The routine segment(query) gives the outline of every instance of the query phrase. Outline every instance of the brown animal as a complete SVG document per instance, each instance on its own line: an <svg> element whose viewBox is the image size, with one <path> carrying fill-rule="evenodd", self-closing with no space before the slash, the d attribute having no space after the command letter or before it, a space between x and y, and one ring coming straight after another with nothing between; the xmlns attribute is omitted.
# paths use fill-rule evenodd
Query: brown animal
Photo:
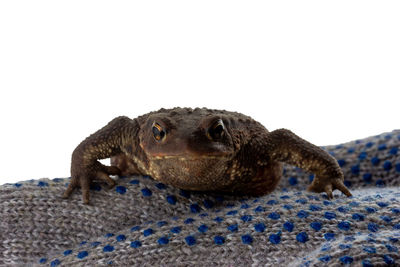
<svg viewBox="0 0 400 267"><path fill-rule="evenodd" d="M202 108L175 108L173 109L163 109L143 115L135 119L122 116L114 119L107 125L87 138L77 146L72 155L71 172L71 182L62 197L68 198L77 186L82 188L83 202L89 204L89 188L92 181L97 178L114 187L115 181L108 175L124 175L137 174L150 175L156 180L182 189L204 191L216 191L233 194L262 195L273 191L279 182L282 172L282 162L298 166L316 175L308 190L316 192L326 192L331 199L333 189L338 189L346 195L351 196L350 192L343 183L343 174L335 159L320 148L300 138L289 130L281 129L270 132L258 122L240 113ZM97 160L111 157L112 166L104 166Z"/></svg>

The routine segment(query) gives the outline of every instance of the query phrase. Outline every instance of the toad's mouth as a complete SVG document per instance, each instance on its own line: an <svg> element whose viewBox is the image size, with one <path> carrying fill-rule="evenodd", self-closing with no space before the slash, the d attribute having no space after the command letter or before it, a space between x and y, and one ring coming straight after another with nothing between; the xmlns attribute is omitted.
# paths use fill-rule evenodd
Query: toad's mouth
<svg viewBox="0 0 400 267"><path fill-rule="evenodd" d="M209 143L201 145L199 144L188 144L188 142L179 142L178 143L176 139L175 142L166 144L162 146L149 146L145 143L139 143L142 149L148 158L153 159L173 159L178 158L182 160L212 159L231 157L235 154L235 150L233 146L229 146L218 143Z"/></svg>

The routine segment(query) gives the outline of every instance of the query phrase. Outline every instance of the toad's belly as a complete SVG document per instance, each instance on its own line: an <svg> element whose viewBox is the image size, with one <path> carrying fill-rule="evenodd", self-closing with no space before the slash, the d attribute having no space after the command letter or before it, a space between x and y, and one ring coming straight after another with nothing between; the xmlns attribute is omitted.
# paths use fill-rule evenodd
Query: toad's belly
<svg viewBox="0 0 400 267"><path fill-rule="evenodd" d="M200 191L217 191L234 194L261 195L269 193L275 189L282 174L282 167L280 163L272 162L266 165L247 167L240 166L232 160L227 158L208 157L198 158L167 157L154 158L146 164L135 159L129 158L122 154L112 158L111 164L118 167L124 175L140 174L151 175L154 179L181 189Z"/></svg>
<svg viewBox="0 0 400 267"><path fill-rule="evenodd" d="M218 190L230 185L233 181L226 179L226 175L231 165L229 160L225 159L206 157L200 159L172 157L167 157L160 159L156 159L151 162L149 169L151 174L155 179L182 189L203 191L208 190Z"/></svg>

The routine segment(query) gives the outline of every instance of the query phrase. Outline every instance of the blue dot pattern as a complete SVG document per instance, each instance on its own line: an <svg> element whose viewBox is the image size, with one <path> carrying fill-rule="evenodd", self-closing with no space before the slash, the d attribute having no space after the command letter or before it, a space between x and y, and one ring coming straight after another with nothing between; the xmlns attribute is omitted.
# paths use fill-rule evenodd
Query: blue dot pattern
<svg viewBox="0 0 400 267"><path fill-rule="evenodd" d="M300 210L297 214L298 217L301 218L307 218L309 216L309 212L308 212L304 210Z"/></svg>
<svg viewBox="0 0 400 267"><path fill-rule="evenodd" d="M165 245L169 243L169 239L166 237L162 237L158 239L157 242L161 245Z"/></svg>
<svg viewBox="0 0 400 267"><path fill-rule="evenodd" d="M82 259L88 256L89 255L87 251L80 251L77 255L78 260L79 259Z"/></svg>
<svg viewBox="0 0 400 267"><path fill-rule="evenodd" d="M168 195L166 198L168 203L174 205L176 204L177 200L177 198L173 195Z"/></svg>
<svg viewBox="0 0 400 267"><path fill-rule="evenodd" d="M233 232L237 232L238 230L238 224L233 224L231 225L230 225L226 228L230 231Z"/></svg>
<svg viewBox="0 0 400 267"><path fill-rule="evenodd" d="M324 217L329 220L334 219L336 218L336 214L333 212L328 212L328 211L324 213Z"/></svg>
<svg viewBox="0 0 400 267"><path fill-rule="evenodd" d="M172 233L179 234L181 231L181 227L177 226L175 227L174 227L170 230Z"/></svg>
<svg viewBox="0 0 400 267"><path fill-rule="evenodd" d="M323 236L327 241L331 241L335 238L335 234L333 233L327 232L329 233L325 233Z"/></svg>
<svg viewBox="0 0 400 267"><path fill-rule="evenodd" d="M273 212L269 214L268 217L269 218L273 220L278 220L280 217L279 213Z"/></svg>
<svg viewBox="0 0 400 267"><path fill-rule="evenodd" d="M207 232L208 228L208 226L204 224L203 224L199 226L198 229L199 232L203 233Z"/></svg>
<svg viewBox="0 0 400 267"><path fill-rule="evenodd" d="M289 180L289 184L292 185L296 185L297 183L297 178L295 177L290 177Z"/></svg>
<svg viewBox="0 0 400 267"><path fill-rule="evenodd" d="M154 233L153 229L149 228L143 231L143 235L146 237L153 234Z"/></svg>
<svg viewBox="0 0 400 267"><path fill-rule="evenodd" d="M317 231L321 230L322 226L322 223L315 221L316 222L312 222L310 225L310 227L314 229L316 231Z"/></svg>
<svg viewBox="0 0 400 267"><path fill-rule="evenodd" d="M195 237L190 235L185 237L185 242L186 240L187 245L191 246L195 245L196 241Z"/></svg>
<svg viewBox="0 0 400 267"><path fill-rule="evenodd" d="M192 224L195 220L192 218L188 218L184 220L184 223L187 224Z"/></svg>
<svg viewBox="0 0 400 267"><path fill-rule="evenodd" d="M340 230L346 231L350 230L351 225L350 222L346 221L341 221L343 222L339 222L338 225L337 225Z"/></svg>
<svg viewBox="0 0 400 267"><path fill-rule="evenodd" d="M283 228L289 232L292 232L294 228L294 223L290 222L286 222L283 224Z"/></svg>
<svg viewBox="0 0 400 267"><path fill-rule="evenodd" d="M54 259L56 260L53 260L50 264L51 267L54 267L60 265L61 261L58 259Z"/></svg>
<svg viewBox="0 0 400 267"><path fill-rule="evenodd" d="M345 255L347 256L343 256L338 259L344 264L351 264L353 261L353 257L349 256Z"/></svg>
<svg viewBox="0 0 400 267"><path fill-rule="evenodd" d="M333 199L328 199L325 193L318 194L304 191L315 176L300 169L284 164L284 175L277 189L268 195L258 197L221 195L180 190L146 177L139 176L119 178L115 190L102 190L100 185L93 185L92 190L101 191L91 193L92 206L79 205L63 201L55 197L48 202L57 205L69 203L68 208L44 209L53 218L63 218L63 224L68 227L66 240L76 240L76 244L61 243L54 247L62 248L58 254L47 254L46 248L33 262L48 266L104 264L125 265L143 265L155 261L155 265L175 265L171 253L182 252L179 257L189 264L196 254L196 261L209 265L250 265L256 263L261 266L288 266L295 257L299 266L326 266L335 265L368 266L387 265L397 266L400 262L400 152L400 130L390 135L385 134L336 146L330 146L323 148L334 156L345 174L345 183L351 187L353 197L347 198L335 190ZM46 194L47 199L54 188L64 189L69 180L60 178L51 180L29 181L1 186L7 190L25 192L24 199L34 195ZM50 233L58 233L55 223ZM78 224L68 223L73 220L81 220ZM267 249L271 256L265 257ZM20 202L25 206L31 202ZM81 199L77 193L76 202ZM20 223L17 218L13 224ZM23 210L35 210L28 207ZM247 260L254 259L254 263Z"/></svg>
<svg viewBox="0 0 400 267"><path fill-rule="evenodd" d="M44 181L39 181L37 185L40 187L46 187L50 185L46 182Z"/></svg>
<svg viewBox="0 0 400 267"><path fill-rule="evenodd" d="M116 238L116 239L118 242L125 241L126 240L126 236L122 234L120 236L119 234Z"/></svg>
<svg viewBox="0 0 400 267"><path fill-rule="evenodd" d="M263 223L257 223L254 227L255 231L260 232L264 232L266 228L265 224Z"/></svg>
<svg viewBox="0 0 400 267"><path fill-rule="evenodd" d="M243 244L251 244L253 241L253 239L251 235L247 234L246 235L242 235L241 237Z"/></svg>
<svg viewBox="0 0 400 267"><path fill-rule="evenodd" d="M192 213L199 213L201 209L199 205L197 204L192 204L191 206L190 204L190 209Z"/></svg>
<svg viewBox="0 0 400 267"><path fill-rule="evenodd" d="M167 188L165 184L161 183L157 183L155 186L159 189L162 190Z"/></svg>
<svg viewBox="0 0 400 267"><path fill-rule="evenodd" d="M114 247L110 245L106 245L103 249L103 252L112 252L114 249Z"/></svg>
<svg viewBox="0 0 400 267"><path fill-rule="evenodd" d="M273 244L279 244L281 240L281 238L280 234L271 234L269 237L269 241Z"/></svg>
<svg viewBox="0 0 400 267"><path fill-rule="evenodd" d="M221 245L225 243L225 238L222 236L215 236L214 239L214 243L218 245Z"/></svg>
<svg viewBox="0 0 400 267"><path fill-rule="evenodd" d="M331 258L331 256L330 255L326 255L318 258L321 262L329 262Z"/></svg>
<svg viewBox="0 0 400 267"><path fill-rule="evenodd" d="M309 240L308 235L306 232L300 232L300 233L296 235L296 240L299 242L304 243L308 241Z"/></svg>
<svg viewBox="0 0 400 267"><path fill-rule="evenodd" d="M117 186L116 188L116 192L118 192L120 194L125 194L127 189L125 188L127 187L121 186Z"/></svg>
<svg viewBox="0 0 400 267"><path fill-rule="evenodd" d="M148 197L152 195L152 191L151 190L147 188L143 188L141 191L143 196Z"/></svg>
<svg viewBox="0 0 400 267"><path fill-rule="evenodd" d="M134 241L132 241L130 245L132 248L138 248L142 246L142 243L138 240Z"/></svg>
<svg viewBox="0 0 400 267"><path fill-rule="evenodd" d="M134 231L136 231L140 230L140 226L133 226L131 229L132 233Z"/></svg>

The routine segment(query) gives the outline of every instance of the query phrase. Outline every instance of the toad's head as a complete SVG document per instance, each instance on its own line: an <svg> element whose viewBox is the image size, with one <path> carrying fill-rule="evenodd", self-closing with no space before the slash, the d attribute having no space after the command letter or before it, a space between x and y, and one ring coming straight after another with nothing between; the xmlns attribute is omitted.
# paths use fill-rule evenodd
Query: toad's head
<svg viewBox="0 0 400 267"><path fill-rule="evenodd" d="M203 109L174 109L170 110L161 111L151 114L142 120L139 135L140 146L143 150L149 160L152 175L157 179L184 189L188 189L201 190L200 185L211 188L204 179L212 180L213 176L218 177L229 168L229 163L234 156L237 150L234 143L232 124L233 124L228 115Z"/></svg>

